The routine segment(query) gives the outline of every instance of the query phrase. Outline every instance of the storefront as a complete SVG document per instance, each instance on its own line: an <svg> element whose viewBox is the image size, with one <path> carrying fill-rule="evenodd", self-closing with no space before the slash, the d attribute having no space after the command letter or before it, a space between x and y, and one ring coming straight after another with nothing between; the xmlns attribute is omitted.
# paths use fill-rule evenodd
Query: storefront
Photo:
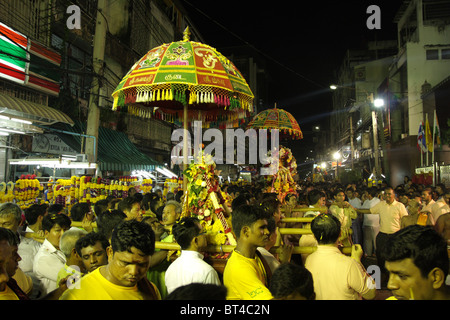
<svg viewBox="0 0 450 320"><path fill-rule="evenodd" d="M33 102L15 97L24 91L17 90L8 94L0 92L0 180L9 180L12 173L8 164L8 159L14 158L17 153L25 155L32 153L32 145L35 137L39 137L45 131L39 126L44 125L50 125L59 122L69 125L73 125L73 121L65 114L58 110Z"/></svg>

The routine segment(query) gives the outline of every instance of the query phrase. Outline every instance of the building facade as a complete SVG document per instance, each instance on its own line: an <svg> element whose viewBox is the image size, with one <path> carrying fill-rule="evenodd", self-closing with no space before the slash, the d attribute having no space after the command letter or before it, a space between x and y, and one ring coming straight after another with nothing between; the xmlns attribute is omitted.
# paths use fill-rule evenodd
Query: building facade
<svg viewBox="0 0 450 320"><path fill-rule="evenodd" d="M125 0L107 1L101 13L106 23L106 28L103 65L99 72L94 71L93 64L95 27L99 1L75 0L53 0L49 1L27 0L6 0L0 2L0 39L2 46L0 57L0 112L3 116L0 126L21 132L19 136L16 132L3 133L0 137L0 180L10 180L14 173L9 172L8 159L33 155L32 142L34 137L43 133L44 129L33 124L49 126L55 123L73 125L75 119L84 123L88 118L89 102L93 86L99 86L98 95L95 99L100 114L97 126L125 132L130 140L144 153L158 162L165 163L170 161L171 135L173 124L157 119L144 120L128 114L111 111L113 101L111 95L117 85L133 64L152 48L161 44L182 39L182 32L189 24L192 41L202 41L201 35L192 24L181 4L175 0ZM14 122L9 119L13 116L26 121L30 119L30 123ZM76 153L85 154L85 140ZM20 109L14 101L29 104ZM46 114L50 109L52 116Z"/></svg>
<svg viewBox="0 0 450 320"><path fill-rule="evenodd" d="M404 176L413 176L418 168L427 165L426 156L431 167L431 153L422 156L417 146L417 136L420 123L428 118L432 130L435 110L442 131L447 130L448 110L448 79L450 75L450 1L413 0L403 2L394 19L397 26L397 40L394 54L392 42L383 42L386 46L383 50L384 56L370 54L370 47L366 52L366 59L348 54L341 68L337 73L338 84L343 88L336 90L333 99L334 116L331 120L331 128L335 130L338 149L352 150L351 145L354 136L353 159L360 164L358 170L368 169L371 173L375 160L374 138L373 129L372 104L374 98L383 98L385 105L376 111L378 132L377 139L379 143L379 160L381 171L393 186L403 182ZM439 150L435 150L435 161L442 165L449 164L450 160L446 155L448 145Z"/></svg>
<svg viewBox="0 0 450 320"><path fill-rule="evenodd" d="M334 85L333 101L333 111L330 121L332 147L327 150L328 161L335 166L338 162L331 157L338 152L340 157L341 172L351 170L357 171L361 178L368 178L367 173L373 173L376 165L375 157L373 132L374 128L383 132L383 124L380 110L375 114L379 116L379 126L373 126L372 118L373 104L374 99L378 98L378 90L388 73L389 67L393 60L396 49L396 42L391 40L368 42L366 49L354 50L348 50L341 66L336 72L337 81ZM379 155L379 160L382 160L382 150L380 142Z"/></svg>
<svg viewBox="0 0 450 320"><path fill-rule="evenodd" d="M391 66L388 78L390 96L394 106L391 112L391 143L389 155L393 184L401 183L404 175L413 176L417 167L431 165L432 157L431 153L424 154L422 158L417 145L417 138L420 122L426 123L427 117L432 131L434 122L434 111L436 111L441 131L447 129L448 111L449 104L440 97L446 94L448 98L448 88L444 83L450 75L450 3L445 1L414 0L416 1L405 1L394 19L398 27L398 52L395 60ZM450 157L446 156L448 149L448 145L439 150L435 150L435 160L442 164L450 164ZM438 97L438 104L431 100L435 93Z"/></svg>

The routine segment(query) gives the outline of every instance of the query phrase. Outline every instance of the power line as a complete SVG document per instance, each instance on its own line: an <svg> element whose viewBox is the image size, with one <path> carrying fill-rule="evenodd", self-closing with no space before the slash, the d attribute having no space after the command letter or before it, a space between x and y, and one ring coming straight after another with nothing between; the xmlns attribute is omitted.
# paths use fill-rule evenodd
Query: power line
<svg viewBox="0 0 450 320"><path fill-rule="evenodd" d="M260 50L237 34L233 32L223 25L196 7L188 1L183 0L194 9L211 21L244 43L266 58L274 62L285 69L316 86L323 89L325 86L311 79L310 79L287 66Z"/></svg>

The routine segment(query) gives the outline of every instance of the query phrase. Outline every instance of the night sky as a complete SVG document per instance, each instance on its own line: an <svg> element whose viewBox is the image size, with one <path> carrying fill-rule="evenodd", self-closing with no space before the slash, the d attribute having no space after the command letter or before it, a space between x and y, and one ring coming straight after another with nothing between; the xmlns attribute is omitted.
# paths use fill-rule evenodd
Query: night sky
<svg viewBox="0 0 450 320"><path fill-rule="evenodd" d="M397 40L396 28L393 19L403 1L372 0L316 1L273 1L269 2L241 0L216 1L206 0L180 0L203 37L206 44L216 48L220 53L222 48L236 46L251 45L257 52L267 56L267 70L270 76L269 91L269 108L276 102L278 107L289 111L297 120L302 130L306 133L311 131L313 126L329 127L329 113L332 109L332 94L329 88L330 84L336 82L335 73L343 61L346 50L363 47L367 41L380 40ZM379 5L381 12L381 30L369 30L366 25L366 21L372 15L365 12L370 5ZM311 143L310 134L305 134L305 139L297 143L301 147L310 148Z"/></svg>

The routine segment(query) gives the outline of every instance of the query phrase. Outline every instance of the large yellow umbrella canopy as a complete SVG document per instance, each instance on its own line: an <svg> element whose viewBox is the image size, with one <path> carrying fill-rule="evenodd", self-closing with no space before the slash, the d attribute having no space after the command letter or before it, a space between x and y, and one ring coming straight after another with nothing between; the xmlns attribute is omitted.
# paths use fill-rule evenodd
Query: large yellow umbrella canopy
<svg viewBox="0 0 450 320"><path fill-rule="evenodd" d="M207 45L189 40L189 31L187 27L183 40L159 46L151 50L139 60L132 67L116 88L112 95L114 99L113 110L127 106L129 112L142 117L152 117L151 107L158 107L163 109L182 110L184 108L216 112L221 111L231 112L241 110L252 111L253 95L246 81L234 64L215 49Z"/></svg>

